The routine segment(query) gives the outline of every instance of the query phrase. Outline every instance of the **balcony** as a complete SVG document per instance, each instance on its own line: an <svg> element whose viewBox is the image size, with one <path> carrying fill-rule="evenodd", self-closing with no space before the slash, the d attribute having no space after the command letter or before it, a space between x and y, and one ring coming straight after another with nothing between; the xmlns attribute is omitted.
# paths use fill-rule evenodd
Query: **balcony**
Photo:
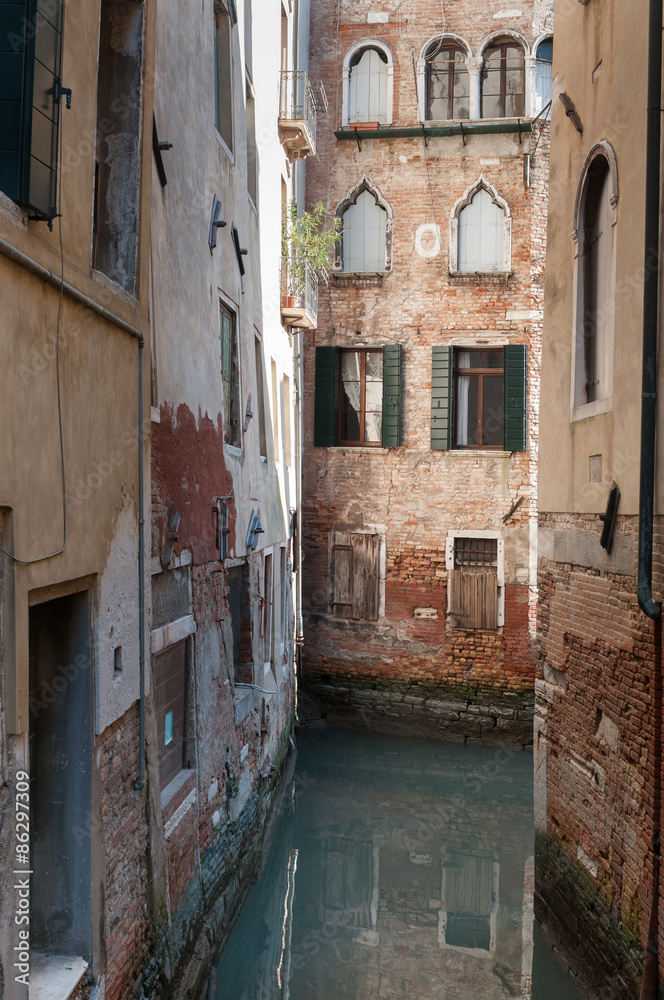
<svg viewBox="0 0 664 1000"><path fill-rule="evenodd" d="M302 71L282 71L280 75L280 93L278 127L279 137L290 162L316 154L316 126L318 113L327 110L327 100L323 86L320 83L318 95L314 92L306 72Z"/></svg>
<svg viewBox="0 0 664 1000"><path fill-rule="evenodd" d="M318 291L319 278L311 264L306 259L295 257L282 257L281 262L281 318L284 326L314 329L317 325Z"/></svg>

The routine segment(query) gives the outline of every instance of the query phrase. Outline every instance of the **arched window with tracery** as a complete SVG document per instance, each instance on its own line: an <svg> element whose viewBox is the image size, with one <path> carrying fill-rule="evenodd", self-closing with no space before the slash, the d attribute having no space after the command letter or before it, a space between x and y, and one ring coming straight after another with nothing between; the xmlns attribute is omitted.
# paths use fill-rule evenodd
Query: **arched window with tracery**
<svg viewBox="0 0 664 1000"><path fill-rule="evenodd" d="M506 37L492 42L483 52L482 87L482 118L522 117L525 115L525 66L524 49L520 42L510 37Z"/></svg>
<svg viewBox="0 0 664 1000"><path fill-rule="evenodd" d="M458 247L457 270L468 272L487 272L508 270L505 260L505 211L484 186L480 186L467 203L458 213Z"/></svg>
<svg viewBox="0 0 664 1000"><path fill-rule="evenodd" d="M378 204L375 195L365 188L346 209L342 217L343 226L342 235L342 270L351 272L374 271L384 271L386 266L386 243L387 213L383 207Z"/></svg>
<svg viewBox="0 0 664 1000"><path fill-rule="evenodd" d="M425 56L426 120L445 120L466 119L470 117L470 79L466 63L466 52L460 45L440 38L430 46Z"/></svg>

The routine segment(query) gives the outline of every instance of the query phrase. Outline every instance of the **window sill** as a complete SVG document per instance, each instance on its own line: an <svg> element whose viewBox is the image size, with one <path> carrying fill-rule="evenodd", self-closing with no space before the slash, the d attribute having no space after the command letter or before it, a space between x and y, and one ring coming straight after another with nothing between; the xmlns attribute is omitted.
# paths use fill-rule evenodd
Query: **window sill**
<svg viewBox="0 0 664 1000"><path fill-rule="evenodd" d="M504 458L512 456L513 452L500 449L479 449L453 448L447 452L452 455L474 458L480 457L489 458Z"/></svg>
<svg viewBox="0 0 664 1000"><path fill-rule="evenodd" d="M243 457L243 452L241 447L236 446L228 444L224 441L224 453L230 456L241 460Z"/></svg>
<svg viewBox="0 0 664 1000"><path fill-rule="evenodd" d="M239 725L253 712L255 705L255 688L252 687L248 688L240 688L235 690L234 709L234 716L235 726Z"/></svg>
<svg viewBox="0 0 664 1000"><path fill-rule="evenodd" d="M165 830L165 836L167 840L196 801L196 780L195 771L191 769L182 769L161 792L161 801Z"/></svg>
<svg viewBox="0 0 664 1000"><path fill-rule="evenodd" d="M378 272L347 272L339 270L335 271L331 271L329 275L330 282L333 287L380 287L383 283L383 279L391 273L389 270Z"/></svg>
<svg viewBox="0 0 664 1000"><path fill-rule="evenodd" d="M82 957L75 957L46 954L33 951L30 958L30 973L29 994L30 1000L66 1000L73 995L81 984L88 969L88 964Z"/></svg>
<svg viewBox="0 0 664 1000"><path fill-rule="evenodd" d="M234 154L228 146L216 127L214 125L214 134L220 148L233 166L235 163Z"/></svg>
<svg viewBox="0 0 664 1000"><path fill-rule="evenodd" d="M448 280L450 284L487 284L494 285L507 284L514 272L510 270L483 271L466 271L450 270L448 273Z"/></svg>
<svg viewBox="0 0 664 1000"><path fill-rule="evenodd" d="M574 422L589 418L612 410L612 396L607 397L574 407L570 408L570 422Z"/></svg>

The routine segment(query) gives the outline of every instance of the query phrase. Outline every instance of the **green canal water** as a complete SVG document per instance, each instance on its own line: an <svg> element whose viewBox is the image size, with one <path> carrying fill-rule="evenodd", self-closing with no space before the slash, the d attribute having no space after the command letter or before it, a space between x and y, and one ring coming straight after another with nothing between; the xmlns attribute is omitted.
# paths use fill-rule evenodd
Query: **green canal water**
<svg viewBox="0 0 664 1000"><path fill-rule="evenodd" d="M422 740L329 730L301 733L295 774L279 814L276 832L261 876L246 902L217 968L217 1000L507 1000L584 1000L573 981L566 974L533 919L533 808L532 753L507 749L455 747Z"/></svg>

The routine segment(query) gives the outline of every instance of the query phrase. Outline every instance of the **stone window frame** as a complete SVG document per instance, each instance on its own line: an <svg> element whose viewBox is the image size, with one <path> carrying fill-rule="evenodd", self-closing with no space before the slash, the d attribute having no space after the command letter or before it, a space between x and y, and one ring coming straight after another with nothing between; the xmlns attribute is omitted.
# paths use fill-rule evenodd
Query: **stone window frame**
<svg viewBox="0 0 664 1000"><path fill-rule="evenodd" d="M445 555L447 571L454 570L455 540L459 538L497 539L497 586L498 590L497 613L497 629L504 627L505 619L505 540L499 531L487 529L485 530L449 530L446 537L446 548ZM446 615L450 615L449 602L449 588L448 586Z"/></svg>
<svg viewBox="0 0 664 1000"><path fill-rule="evenodd" d="M394 213L391 206L378 189L370 180L365 173L359 183L347 193L346 197L336 206L335 215L341 222L341 238L336 245L333 266L334 272L349 276L355 274L360 275L375 274L382 275L391 273L392 267L392 256ZM385 211L387 215L385 231L385 266L382 272L361 272L343 271L343 217L346 211L355 203L357 199L364 191L369 192L374 198L377 205Z"/></svg>
<svg viewBox="0 0 664 1000"><path fill-rule="evenodd" d="M477 180L472 183L453 206L450 213L449 232L449 272L452 277L476 274L484 274L509 276L512 272L511 268L512 260L512 217L508 202L502 197L482 172ZM471 203L473 198L483 188L491 197L494 203L503 210L504 216L503 241L503 268L485 272L476 272L459 270L458 259L459 218L462 211Z"/></svg>
<svg viewBox="0 0 664 1000"><path fill-rule="evenodd" d="M360 51L369 48L379 49L387 58L387 85L386 108L386 126L393 122L394 114L393 110L394 102L394 55L391 47L384 41L376 37L367 37L358 40L349 47L344 57L342 69L342 127L353 127L349 120L350 79L351 61Z"/></svg>
<svg viewBox="0 0 664 1000"><path fill-rule="evenodd" d="M327 613L336 621L356 622L359 626L376 623L385 618L386 610L387 547L386 542L387 528L385 524L375 523L356 525L341 522L334 524L328 534L327 607ZM335 614L334 607L334 557L335 535L337 531L345 531L355 534L370 534L378 536L379 543L378 562L378 615L376 620L352 619Z"/></svg>
<svg viewBox="0 0 664 1000"><path fill-rule="evenodd" d="M470 78L470 118L466 121L481 121L481 77L485 50L500 38L510 38L523 47L524 52L525 110L524 119L536 117L538 110L536 104L536 57L537 49L542 42L554 38L551 31L542 32L531 45L520 31L510 28L501 28L492 32L483 39L474 55L468 42L459 34L452 32L437 33L431 36L422 47L416 65L418 122L424 123L428 121L426 117L426 54L433 44L439 40L460 46L467 52L466 63ZM507 120L516 121L516 118L490 120Z"/></svg>
<svg viewBox="0 0 664 1000"><path fill-rule="evenodd" d="M583 321L582 275L583 249L581 237L582 219L590 169L598 157L603 157L607 162L609 170L609 200L612 214L611 279L611 293L608 301L615 303L617 255L617 210L619 198L619 185L617 159L614 149L608 140L602 139L593 145L587 154L580 174L574 206L573 253L572 323L571 338L570 423L612 410L613 404L613 361L615 337L615 308L609 308L606 342L606 350L603 360L603 374L610 391L607 395L588 403L577 403L577 387L579 376L579 365L583 363L583 350L578 350L579 328Z"/></svg>

